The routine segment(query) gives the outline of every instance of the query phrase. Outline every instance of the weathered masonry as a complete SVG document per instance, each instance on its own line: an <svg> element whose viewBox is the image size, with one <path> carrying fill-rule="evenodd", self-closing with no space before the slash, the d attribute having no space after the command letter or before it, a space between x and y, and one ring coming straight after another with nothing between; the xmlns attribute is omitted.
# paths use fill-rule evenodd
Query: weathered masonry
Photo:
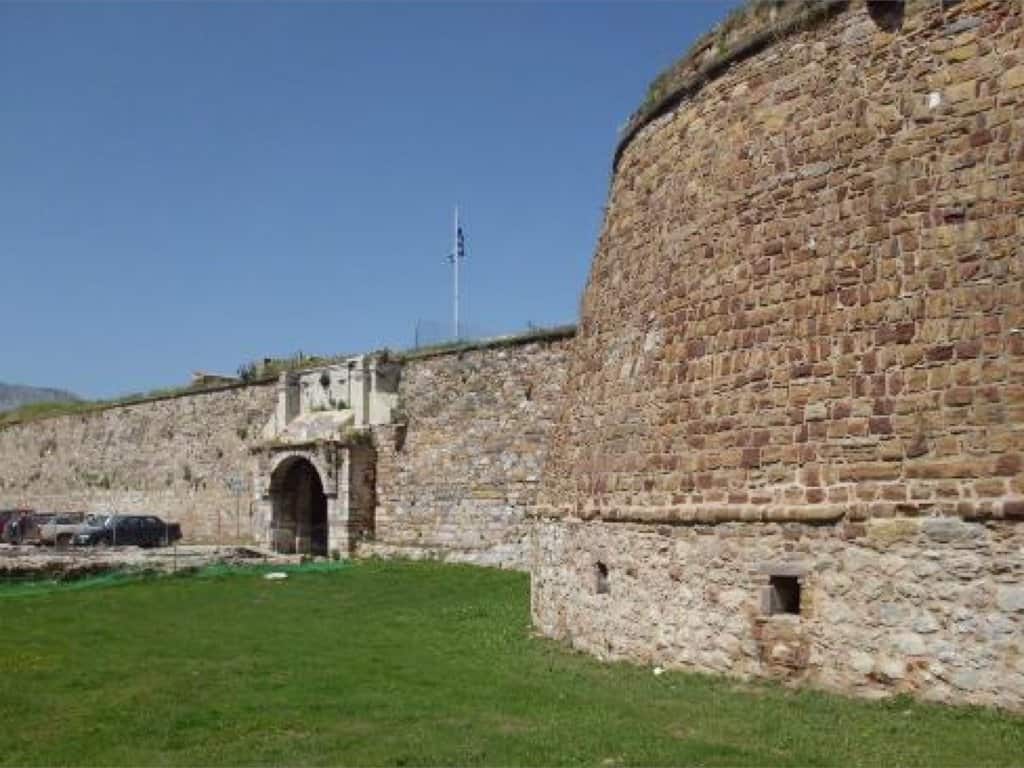
<svg viewBox="0 0 1024 768"><path fill-rule="evenodd" d="M302 373L282 373L278 384L276 408L252 449L255 461L256 512L253 526L263 545L275 551L339 557L352 555L359 542L373 537L375 511L375 455L372 427L390 423L398 401L400 366L379 357L366 356Z"/></svg>
<svg viewBox="0 0 1024 768"><path fill-rule="evenodd" d="M397 556L441 559L523 569L528 567L529 534L527 512L535 504L548 442L563 385L566 354L574 328L466 345L443 353L414 353L392 359L387 356L363 356L332 366L283 376L277 387L277 407L251 451L256 458L254 534L261 543L277 550L336 556Z"/></svg>
<svg viewBox="0 0 1024 768"><path fill-rule="evenodd" d="M406 360L399 387L404 413L398 423L374 430L377 453L377 501L374 539L361 547L361 553L439 558L527 569L530 538L528 512L536 503L551 432L558 411L572 339L572 329L561 329L528 343L490 345L453 354L425 356Z"/></svg>
<svg viewBox="0 0 1024 768"><path fill-rule="evenodd" d="M538 628L595 654L736 675L778 677L868 695L908 692L930 699L1024 707L1024 37L1020 2L759 4L660 80L619 148L606 218L593 263L536 514L532 609Z"/></svg>
<svg viewBox="0 0 1024 768"><path fill-rule="evenodd" d="M1011 0L799 2L754 2L657 82L618 146L608 208L574 337L569 329L403 356L368 355L249 387L231 386L0 429L0 505L59 510L151 512L179 522L193 541L248 541L291 552L443 558L532 570L532 617L540 631L598 655L749 677L774 677L871 696L906 692L929 699L1024 708L1024 9Z"/></svg>
<svg viewBox="0 0 1024 768"><path fill-rule="evenodd" d="M0 429L0 507L26 506L46 511L149 512L181 523L187 541L260 544L280 551L345 557L367 555L443 558L513 568L527 567L529 538L526 516L535 499L564 379L566 354L575 329L565 328L398 356L370 355L283 376L280 380L251 386L230 386L73 415L23 423Z"/></svg>
<svg viewBox="0 0 1024 768"><path fill-rule="evenodd" d="M27 507L43 511L149 513L180 523L187 540L195 542L251 541L252 470L249 443L257 437L274 404L274 386L261 385L248 387L227 387L78 414L23 423L0 429L0 507Z"/></svg>

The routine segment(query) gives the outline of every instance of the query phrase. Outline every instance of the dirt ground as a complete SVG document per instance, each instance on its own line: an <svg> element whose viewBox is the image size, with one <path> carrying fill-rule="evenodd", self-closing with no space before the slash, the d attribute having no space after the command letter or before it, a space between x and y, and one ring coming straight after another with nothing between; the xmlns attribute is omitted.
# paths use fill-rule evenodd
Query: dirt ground
<svg viewBox="0 0 1024 768"><path fill-rule="evenodd" d="M178 545L149 549L131 546L105 547L62 547L0 544L0 580L7 579L45 578L72 579L88 575L121 570L146 570L168 572L216 564L287 564L300 562L300 556L277 554L253 547L206 545Z"/></svg>

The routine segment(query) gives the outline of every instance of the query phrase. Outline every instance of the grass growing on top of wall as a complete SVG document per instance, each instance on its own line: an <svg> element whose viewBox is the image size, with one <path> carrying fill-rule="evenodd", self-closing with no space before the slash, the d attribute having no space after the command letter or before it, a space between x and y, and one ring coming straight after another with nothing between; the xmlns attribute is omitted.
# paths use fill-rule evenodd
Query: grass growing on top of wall
<svg viewBox="0 0 1024 768"><path fill-rule="evenodd" d="M830 5L838 5L834 0L747 0L743 4L732 10L725 19L695 41L683 56L651 82L642 104L633 120L642 120L664 98L687 79L707 74L708 69L728 60L754 38L760 35L784 35L809 23Z"/></svg>
<svg viewBox="0 0 1024 768"><path fill-rule="evenodd" d="M106 400L57 401L34 403L0 413L0 429L16 425L48 418L102 411L107 409L141 404L154 401L272 383L281 372L300 372L333 365L349 359L352 355L319 356L300 353L284 358L269 358L264 361L246 363L239 367L238 383L216 384L204 386L189 385L158 389L143 393L133 393ZM574 324L531 329L526 332L473 340L462 340L409 350L395 351L385 348L369 353L386 360L404 361L444 354L452 354L485 349L494 349L537 342L554 341L572 337L576 331Z"/></svg>
<svg viewBox="0 0 1024 768"><path fill-rule="evenodd" d="M557 326L533 328L525 332L477 339L466 339L447 342L394 352L387 350L382 351L387 357L400 361L407 361L447 354L460 353L481 350L490 350L539 342L551 342L575 337L577 330L575 323Z"/></svg>
<svg viewBox="0 0 1024 768"><path fill-rule="evenodd" d="M77 591L53 591L4 601L0 653L0 717L5 726L0 765L284 764L433 765L643 764L652 765L989 765L1016 763L1024 752L1024 721L989 711L924 706L904 701L873 703L682 673L654 676L649 668L603 664L531 635L528 616L528 578L522 574L434 564L368 562L325 573L294 572L285 581L267 581L257 572L201 578L172 577Z"/></svg>
<svg viewBox="0 0 1024 768"><path fill-rule="evenodd" d="M156 389L143 393L133 393L107 400L52 401L27 404L8 411L0 412L0 428L47 418L95 412L113 408L140 404L189 395L208 393L244 386L240 383L208 386L182 386Z"/></svg>
<svg viewBox="0 0 1024 768"><path fill-rule="evenodd" d="M88 401L47 401L23 405L8 411L0 412L0 425L17 423L61 415L65 415L89 411L96 407L95 403Z"/></svg>

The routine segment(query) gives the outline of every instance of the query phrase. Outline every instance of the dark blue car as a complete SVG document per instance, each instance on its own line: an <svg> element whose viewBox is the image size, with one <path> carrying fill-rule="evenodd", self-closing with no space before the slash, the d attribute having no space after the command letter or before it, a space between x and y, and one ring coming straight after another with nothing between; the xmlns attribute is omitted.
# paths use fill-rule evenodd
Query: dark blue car
<svg viewBox="0 0 1024 768"><path fill-rule="evenodd" d="M148 515L115 515L107 518L100 526L90 527L77 534L74 538L75 545L130 545L148 547L168 545L182 539L180 524L174 523L166 523L157 517Z"/></svg>

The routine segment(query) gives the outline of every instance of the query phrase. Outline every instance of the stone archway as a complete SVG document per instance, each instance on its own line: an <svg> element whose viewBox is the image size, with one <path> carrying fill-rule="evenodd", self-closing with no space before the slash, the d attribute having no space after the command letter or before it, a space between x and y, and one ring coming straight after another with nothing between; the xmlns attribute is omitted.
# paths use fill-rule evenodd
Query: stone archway
<svg viewBox="0 0 1024 768"><path fill-rule="evenodd" d="M329 537L328 501L320 474L312 462L302 456L293 456L280 463L271 476L270 488L271 512L271 545L276 552L308 554L327 557Z"/></svg>
<svg viewBox="0 0 1024 768"><path fill-rule="evenodd" d="M256 515L254 526L269 549L282 554L307 554L337 558L350 556L358 542L372 537L374 529L376 454L372 446L360 443L325 442L285 445L271 443L254 449L255 464Z"/></svg>

